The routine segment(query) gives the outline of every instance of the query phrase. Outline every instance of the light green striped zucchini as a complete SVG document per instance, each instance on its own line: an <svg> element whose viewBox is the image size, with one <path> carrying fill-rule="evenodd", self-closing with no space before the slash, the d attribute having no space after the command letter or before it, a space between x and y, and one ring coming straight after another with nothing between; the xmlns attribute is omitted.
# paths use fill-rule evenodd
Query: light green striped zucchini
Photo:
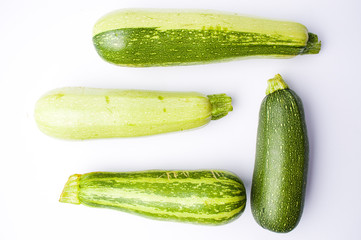
<svg viewBox="0 0 361 240"><path fill-rule="evenodd" d="M293 22L242 16L234 13L200 10L167 10L145 9L124 9L107 14L96 22L93 31L93 43L99 55L105 60L116 65L138 67L199 64L224 61L245 57L262 57L289 58L301 54L316 54L320 51L321 45L316 34L309 33L304 25Z"/></svg>
<svg viewBox="0 0 361 240"><path fill-rule="evenodd" d="M66 139L83 139L142 136L184 130L203 126L213 120L221 118L227 114L232 108L231 98L224 94L206 95L194 92L173 92L130 90L83 88L74 88L63 88L54 90L46 94L37 101L35 108L35 119L40 130L51 136Z"/></svg>
<svg viewBox="0 0 361 240"><path fill-rule="evenodd" d="M245 208L246 202L246 193L245 188L241 180L234 174L228 171L208 170L178 171L150 170L152 171L124 172L96 172L84 174L75 174L71 176L65 186L60 198L60 202L76 204L81 204L92 207L109 208L139 215L159 220L175 221L198 224L217 225L225 224L239 217Z"/></svg>

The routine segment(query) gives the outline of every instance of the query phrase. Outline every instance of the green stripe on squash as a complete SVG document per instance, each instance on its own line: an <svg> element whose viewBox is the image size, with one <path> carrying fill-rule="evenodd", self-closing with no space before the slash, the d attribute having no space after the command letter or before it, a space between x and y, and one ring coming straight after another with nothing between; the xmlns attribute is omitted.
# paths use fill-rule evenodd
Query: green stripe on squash
<svg viewBox="0 0 361 240"><path fill-rule="evenodd" d="M246 203L246 192L242 181L234 174L228 171L208 170L186 171L173 171L154 170L150 171L130 172L111 173L113 172L98 172L83 174L75 174L71 176L65 186L62 194L60 198L60 202L79 204L94 207L109 208L160 220L177 221L197 224L218 225L227 223L239 217L244 210Z"/></svg>
<svg viewBox="0 0 361 240"><path fill-rule="evenodd" d="M183 11L131 10L121 10L105 16L94 25L93 43L98 53L104 60L117 65L139 67L198 64L225 61L245 57L266 57L287 58L302 54L314 54L319 52L320 46L317 36L307 31L306 27L298 23L240 16L235 14L207 11Z"/></svg>

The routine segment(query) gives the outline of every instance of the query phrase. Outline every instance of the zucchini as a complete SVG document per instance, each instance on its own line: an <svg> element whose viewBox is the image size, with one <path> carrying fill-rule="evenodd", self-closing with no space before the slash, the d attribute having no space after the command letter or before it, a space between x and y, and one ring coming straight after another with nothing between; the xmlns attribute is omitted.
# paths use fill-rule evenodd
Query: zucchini
<svg viewBox="0 0 361 240"><path fill-rule="evenodd" d="M245 208L246 202L246 193L245 188L241 180L233 173L226 171L207 170L179 171L150 170L152 171L125 172L96 172L84 174L75 174L70 177L64 188L59 201L64 203L81 204L92 207L107 208L123 211L158 220L176 221L196 224L219 225L227 223L239 217Z"/></svg>
<svg viewBox="0 0 361 240"><path fill-rule="evenodd" d="M105 60L116 65L136 67L201 64L231 60L239 58L256 56L261 57L289 58L301 54L316 54L320 51L321 45L316 34L309 33L304 25L293 22L272 20L238 15L233 13L201 10L166 10L144 9L125 9L110 13L99 19L96 23L93 30L93 43L98 54Z"/></svg>
<svg viewBox="0 0 361 240"><path fill-rule="evenodd" d="M231 98L225 94L205 95L193 92L172 92L152 91L86 88L76 87L71 87L67 88L57 89L46 94L37 101L35 108L35 119L40 130L51 136L66 139L83 139L142 136L184 130L199 127L208 123L211 119L215 120L223 117L232 109Z"/></svg>
<svg viewBox="0 0 361 240"><path fill-rule="evenodd" d="M288 232L294 229L300 220L303 209L307 176L308 156L309 150L307 132L303 108L301 100L294 91L290 90L280 75L276 75L275 78L269 80L268 84L267 95L263 101L260 109L255 164L253 175L251 194L251 207L254 218L262 227L275 232Z"/></svg>

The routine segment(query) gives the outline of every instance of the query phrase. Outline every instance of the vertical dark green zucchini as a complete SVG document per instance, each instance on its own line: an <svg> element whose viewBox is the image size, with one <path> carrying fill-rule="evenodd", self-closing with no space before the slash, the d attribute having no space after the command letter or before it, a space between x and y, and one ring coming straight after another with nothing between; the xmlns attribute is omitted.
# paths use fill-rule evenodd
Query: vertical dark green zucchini
<svg viewBox="0 0 361 240"><path fill-rule="evenodd" d="M242 181L233 173L226 171L210 170L176 171L154 170L150 171L126 172L110 173L112 172L94 172L81 175L75 174L71 176L65 186L62 194L60 198L60 202L84 205L94 207L109 208L127 212L159 220L177 221L197 224L218 225L227 223L239 217L244 210L246 203L246 192Z"/></svg>
<svg viewBox="0 0 361 240"><path fill-rule="evenodd" d="M300 99L294 91L290 90L280 75L276 75L276 77L269 80L268 84L267 95L263 101L260 109L256 151L256 155L251 194L251 207L254 218L262 227L275 232L288 232L295 228L300 220L303 209L307 176L308 154L308 140L303 107Z"/></svg>

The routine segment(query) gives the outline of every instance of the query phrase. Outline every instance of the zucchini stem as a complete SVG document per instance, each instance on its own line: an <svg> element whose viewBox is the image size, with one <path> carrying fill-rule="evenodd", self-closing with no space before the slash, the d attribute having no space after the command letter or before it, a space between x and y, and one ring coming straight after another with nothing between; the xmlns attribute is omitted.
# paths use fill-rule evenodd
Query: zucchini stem
<svg viewBox="0 0 361 240"><path fill-rule="evenodd" d="M280 74L276 74L274 78L268 80L268 85L266 91L266 95L268 95L276 91L280 90L287 89L289 88L287 84L284 81L281 75Z"/></svg>
<svg viewBox="0 0 361 240"><path fill-rule="evenodd" d="M73 174L75 175L71 175L68 180L64 187L63 191L60 197L59 201L65 203L80 204L80 202L78 197L79 189L79 182L81 174Z"/></svg>
<svg viewBox="0 0 361 240"><path fill-rule="evenodd" d="M302 55L305 54L318 54L320 51L321 47L321 43L318 39L318 37L317 35L312 33L308 33L308 41L306 46L301 53Z"/></svg>
<svg viewBox="0 0 361 240"><path fill-rule="evenodd" d="M212 95L210 95L206 96L208 97L212 107L212 120L216 120L221 118L227 115L229 111L231 111L233 110L232 103L232 98L228 96L225 94L216 94Z"/></svg>

